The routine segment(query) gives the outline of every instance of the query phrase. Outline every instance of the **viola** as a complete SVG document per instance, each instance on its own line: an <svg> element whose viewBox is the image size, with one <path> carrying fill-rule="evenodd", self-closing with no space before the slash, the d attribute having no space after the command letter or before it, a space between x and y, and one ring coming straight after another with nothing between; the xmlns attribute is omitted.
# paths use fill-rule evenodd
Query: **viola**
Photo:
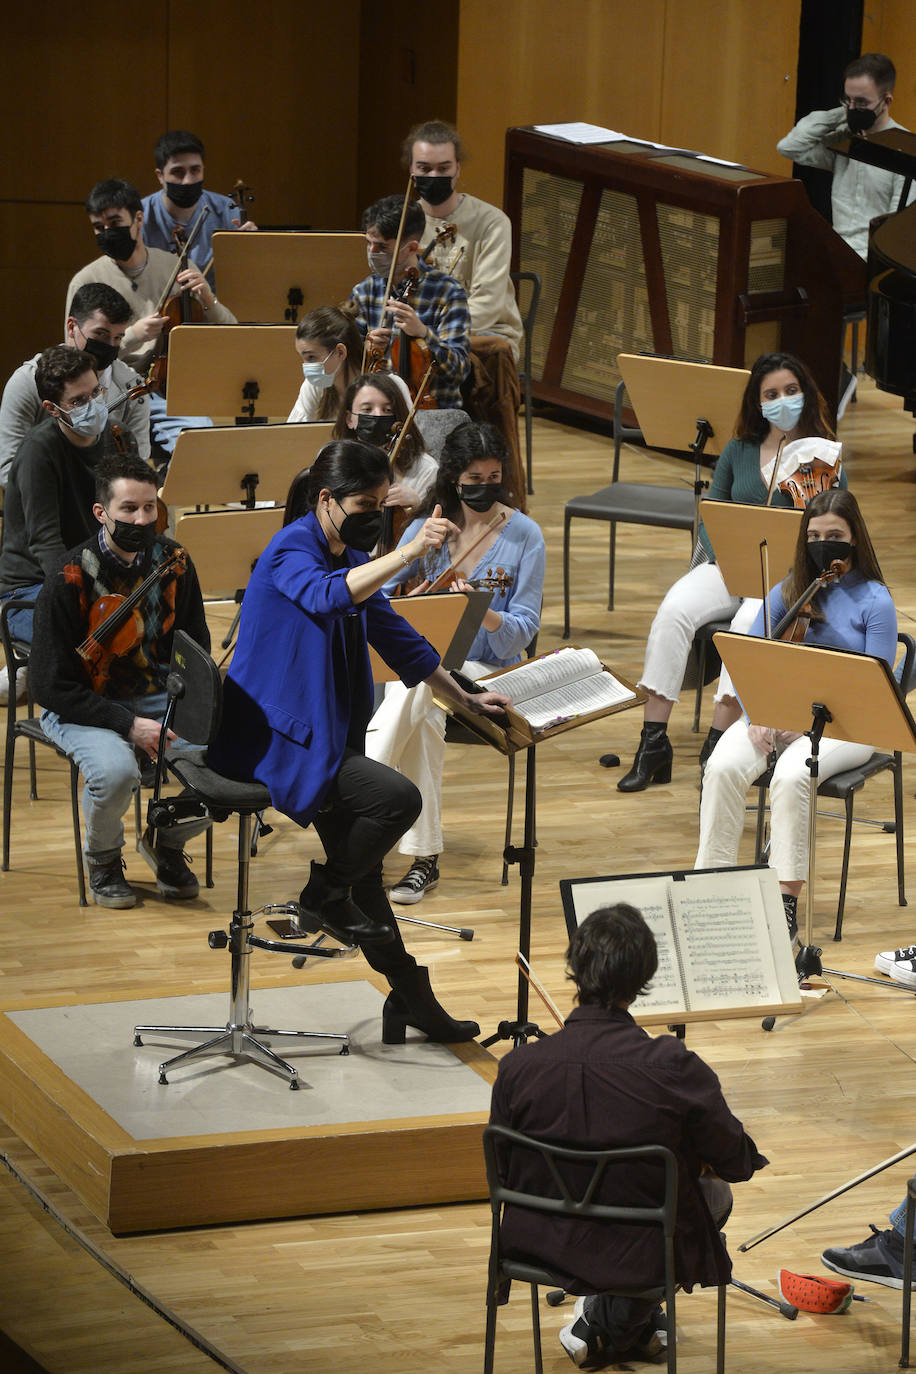
<svg viewBox="0 0 916 1374"><path fill-rule="evenodd" d="M110 677L113 662L134 652L141 642L143 634L143 619L138 608L152 587L174 568L184 569L186 561L185 550L178 548L161 563L129 594L108 593L99 597L89 611L89 635L75 650L84 663L93 688L97 692L102 693Z"/></svg>
<svg viewBox="0 0 916 1374"><path fill-rule="evenodd" d="M814 496L820 493L839 486L842 463L838 460L834 466L817 458L809 463L802 463L793 474L778 483L778 489L789 497L794 507L802 510Z"/></svg>

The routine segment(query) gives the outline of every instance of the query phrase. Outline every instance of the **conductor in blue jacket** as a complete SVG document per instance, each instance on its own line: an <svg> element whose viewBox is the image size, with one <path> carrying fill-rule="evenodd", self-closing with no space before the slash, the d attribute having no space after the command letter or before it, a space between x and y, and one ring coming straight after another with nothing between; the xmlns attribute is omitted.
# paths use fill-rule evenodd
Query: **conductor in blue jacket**
<svg viewBox="0 0 916 1374"><path fill-rule="evenodd" d="M312 863L310 879L299 897L307 920L345 943L358 943L371 967L385 975L393 989L383 1009L383 1041L401 1043L410 1024L441 1043L468 1040L480 1032L475 1021L454 1021L435 1000L427 972L407 953L382 885L382 859L421 812L421 794L407 778L365 757L365 732L374 706L369 644L409 687L427 681L440 694L483 713L498 713L507 699L492 692L468 696L441 666L438 654L390 605L379 589L395 572L458 533L437 507L409 544L371 561L367 555L378 540L391 475L387 457L378 447L341 439L324 446L310 470L296 477L287 500L285 525L257 561L243 604L237 646L225 685L222 727L210 751L211 767L238 780L259 781L269 789L273 806L303 826L314 824L325 851L326 863Z"/></svg>

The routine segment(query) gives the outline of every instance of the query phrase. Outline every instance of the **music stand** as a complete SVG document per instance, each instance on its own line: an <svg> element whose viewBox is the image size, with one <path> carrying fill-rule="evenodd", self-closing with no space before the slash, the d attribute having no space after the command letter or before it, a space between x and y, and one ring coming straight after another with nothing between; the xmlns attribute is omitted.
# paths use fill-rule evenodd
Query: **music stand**
<svg viewBox="0 0 916 1374"><path fill-rule="evenodd" d="M204 598L208 600L241 602L242 595L258 558L273 536L282 528L285 511L283 505L253 510L227 510L185 514L176 523L175 540L186 548L194 563Z"/></svg>
<svg viewBox="0 0 916 1374"><path fill-rule="evenodd" d="M279 325L180 325L170 330L166 411L168 415L203 414L235 420L238 425L267 424L269 419L286 420L303 382L300 362L294 347L295 327ZM257 238L257 234L235 234L231 238Z"/></svg>
<svg viewBox="0 0 916 1374"><path fill-rule="evenodd" d="M470 593L455 593L447 592L430 596L396 597L390 600L390 607L404 617L438 652L445 668L460 667L466 656L464 648L474 637L492 598L492 593L475 591ZM400 680L397 672L388 666L374 648L369 648L374 683L386 683ZM462 645L453 652L453 646L459 636Z"/></svg>
<svg viewBox="0 0 916 1374"><path fill-rule="evenodd" d="M179 434L161 491L162 498L168 506L223 505L241 501L250 509L259 501L284 502L292 479L300 470L310 467L320 449L330 440L333 425L313 422L302 424L276 424L252 429L231 426L184 430Z"/></svg>
<svg viewBox="0 0 916 1374"><path fill-rule="evenodd" d="M698 535L700 495L707 484L701 476L701 465L720 453L733 434L735 421L750 374L748 370L679 361L667 358L620 353L617 358L617 364L646 445L650 448L693 453L695 462L694 496L694 542Z"/></svg>
<svg viewBox="0 0 916 1374"><path fill-rule="evenodd" d="M792 565L803 511L795 508L753 505L705 499L700 503L700 515L713 548L725 585L732 596L760 599L763 591L760 558L760 545L765 541L767 546L771 585Z"/></svg>
<svg viewBox="0 0 916 1374"><path fill-rule="evenodd" d="M805 940L796 963L801 976L825 972L847 977L841 970L822 970L819 950L811 945L815 895L815 841L819 746L822 736L866 744L889 751L916 752L916 726L900 688L886 661L865 654L720 632L713 639L751 722L777 723L780 729L807 734L811 742L808 830L808 869L805 911Z"/></svg>
<svg viewBox="0 0 916 1374"><path fill-rule="evenodd" d="M354 285L367 275L365 236L360 233L261 232L254 233L216 232L213 236L214 266L221 294L240 322L296 324L302 314L315 308L349 299Z"/></svg>

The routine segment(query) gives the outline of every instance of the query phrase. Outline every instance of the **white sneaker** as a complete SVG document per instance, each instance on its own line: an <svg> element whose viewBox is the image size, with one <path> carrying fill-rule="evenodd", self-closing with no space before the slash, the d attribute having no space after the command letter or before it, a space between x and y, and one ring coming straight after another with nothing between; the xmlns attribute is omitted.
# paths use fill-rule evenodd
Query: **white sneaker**
<svg viewBox="0 0 916 1374"><path fill-rule="evenodd" d="M876 970L907 986L916 988L916 946L911 946L904 948L880 953L875 957L874 966Z"/></svg>
<svg viewBox="0 0 916 1374"><path fill-rule="evenodd" d="M4 665L0 672L0 704L7 704L9 697L9 677L8 668ZM18 703L25 700L27 693L27 668L22 668L17 675L17 692L16 699Z"/></svg>
<svg viewBox="0 0 916 1374"><path fill-rule="evenodd" d="M837 424L841 420L849 403L855 395L857 390L857 377L847 369L844 363L841 384L843 388L837 407Z"/></svg>

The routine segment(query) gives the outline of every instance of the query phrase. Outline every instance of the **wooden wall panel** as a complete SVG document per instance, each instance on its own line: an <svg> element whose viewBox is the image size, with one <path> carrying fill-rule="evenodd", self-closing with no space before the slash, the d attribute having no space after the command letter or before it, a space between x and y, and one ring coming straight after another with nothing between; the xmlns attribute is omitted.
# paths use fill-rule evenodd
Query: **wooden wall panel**
<svg viewBox="0 0 916 1374"><path fill-rule="evenodd" d="M911 129L916 128L916 9L911 0L869 0L863 20L862 51L877 51L885 53L894 61L898 74L892 111L895 119Z"/></svg>
<svg viewBox="0 0 916 1374"><path fill-rule="evenodd" d="M794 124L800 7L800 0L769 0L764 20L759 5L731 0L667 0L664 38L661 131L657 139L780 175L791 175L791 165L776 152L776 143Z"/></svg>
<svg viewBox="0 0 916 1374"><path fill-rule="evenodd" d="M509 126L582 119L656 140L660 137L663 38L668 0L644 0L637 8L625 0L502 0L498 6L483 0L462 0L459 31L458 124L471 152L465 175L466 190L501 205L505 131Z"/></svg>

